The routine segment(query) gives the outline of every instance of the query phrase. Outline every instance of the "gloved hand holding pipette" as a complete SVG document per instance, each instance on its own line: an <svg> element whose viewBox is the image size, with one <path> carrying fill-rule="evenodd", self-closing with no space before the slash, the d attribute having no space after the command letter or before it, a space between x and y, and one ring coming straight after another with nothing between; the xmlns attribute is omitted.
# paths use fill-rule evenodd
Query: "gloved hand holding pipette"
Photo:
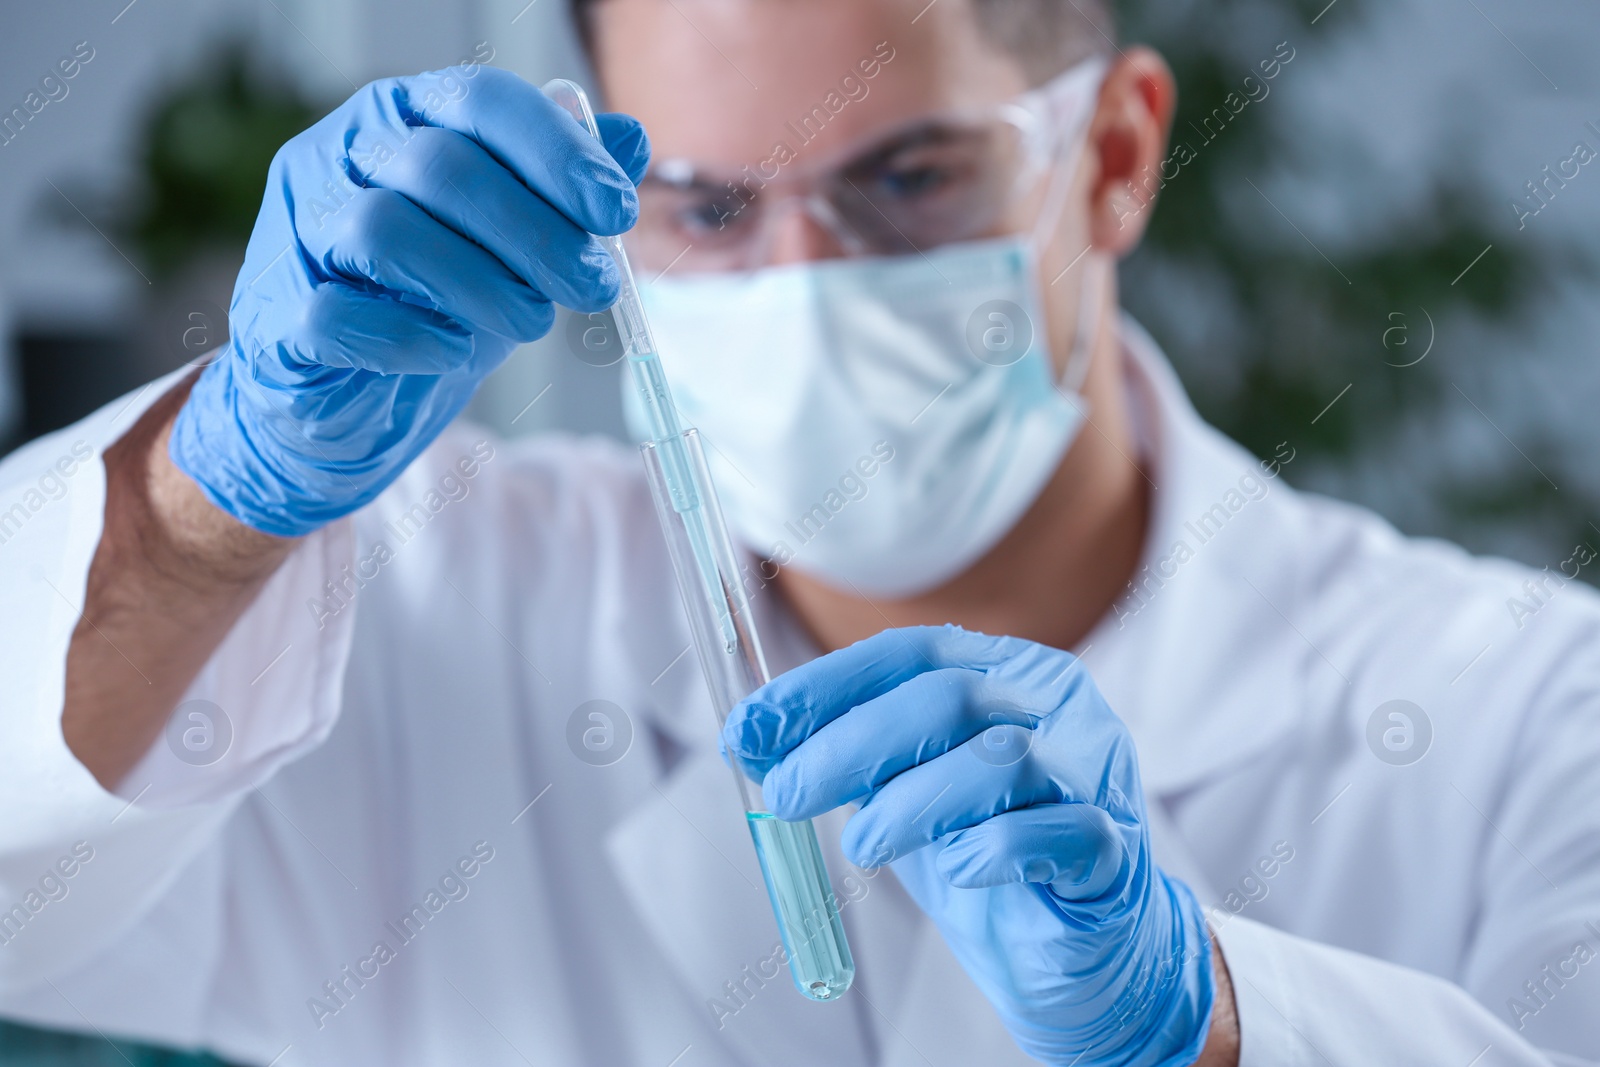
<svg viewBox="0 0 1600 1067"><path fill-rule="evenodd" d="M636 182L645 171L650 151L641 126L626 115L600 115L597 142L536 88L507 71L477 66L469 78L451 71L376 81L281 148L268 174L268 190L232 300L229 343L196 384L172 432L171 456L217 506L254 528L284 536L302 535L371 501L459 413L480 381L518 345L546 334L554 320L553 302L587 313L611 306L618 294L618 274L610 256L592 234L619 234L637 218Z"/></svg>
<svg viewBox="0 0 1600 1067"><path fill-rule="evenodd" d="M995 638L949 626L889 630L789 671L752 694L729 715L721 740L763 783L766 801L781 819L809 818L855 800L863 804L844 829L843 850L859 866L878 866L891 857L897 876L933 921L1024 1051L1046 1063L1153 1067L1193 1063L1206 1039L1215 991L1211 950L1200 906L1189 889L1160 870L1151 857L1134 743L1079 662L1069 653L1012 637Z"/></svg>

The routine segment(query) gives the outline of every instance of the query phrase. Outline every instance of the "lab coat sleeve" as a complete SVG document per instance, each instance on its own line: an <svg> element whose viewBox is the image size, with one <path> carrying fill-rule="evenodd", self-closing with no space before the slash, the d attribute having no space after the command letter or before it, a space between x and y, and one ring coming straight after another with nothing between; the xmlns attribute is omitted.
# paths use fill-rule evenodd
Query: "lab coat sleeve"
<svg viewBox="0 0 1600 1067"><path fill-rule="evenodd" d="M0 561L6 609L0 613L0 739L0 960L0 992L31 987L71 970L114 941L152 907L245 796L282 766L321 742L335 721L355 612L320 620L306 605L354 553L348 519L317 532L297 548L231 630L177 707L174 722L114 793L104 790L67 748L60 727L68 646L83 603L89 566L99 541L106 495L102 451L124 434L146 408L181 379L180 371L115 401L78 423L31 443L0 462ZM140 664L130 662L130 684L137 685Z"/></svg>
<svg viewBox="0 0 1600 1067"><path fill-rule="evenodd" d="M1522 711L1512 745L1497 747L1492 772L1467 774L1451 785L1460 796L1447 796L1460 816L1481 821L1483 846L1475 871L1450 871L1446 876L1472 878L1479 887L1477 917L1452 982L1376 959L1304 940L1240 917L1228 918L1216 932L1235 985L1243 1046L1241 1065L1398 1063L1488 1067L1504 1064L1600 1065L1600 773L1600 670L1593 651L1600 643L1600 603L1588 591L1573 589L1545 609L1546 641L1519 647L1504 674L1538 680L1504 705Z"/></svg>
<svg viewBox="0 0 1600 1067"><path fill-rule="evenodd" d="M1359 1067L1375 1064L1406 1064L1415 1067L1540 1067L1585 1061L1552 1059L1537 1050L1461 988L1442 979L1381 960L1303 939L1234 915L1216 932L1234 989L1241 1039L1239 1067Z"/></svg>

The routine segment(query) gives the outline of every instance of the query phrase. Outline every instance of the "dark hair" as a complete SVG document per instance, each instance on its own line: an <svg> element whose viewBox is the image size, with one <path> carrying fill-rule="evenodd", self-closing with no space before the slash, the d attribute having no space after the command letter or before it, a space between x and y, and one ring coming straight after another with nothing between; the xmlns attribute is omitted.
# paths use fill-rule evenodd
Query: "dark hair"
<svg viewBox="0 0 1600 1067"><path fill-rule="evenodd" d="M970 5L976 24L991 43L1015 56L1030 85L1040 85L1084 58L1113 51L1116 32L1110 0L964 0ZM595 58L595 9L606 0L568 0L573 22L582 48L593 66Z"/></svg>

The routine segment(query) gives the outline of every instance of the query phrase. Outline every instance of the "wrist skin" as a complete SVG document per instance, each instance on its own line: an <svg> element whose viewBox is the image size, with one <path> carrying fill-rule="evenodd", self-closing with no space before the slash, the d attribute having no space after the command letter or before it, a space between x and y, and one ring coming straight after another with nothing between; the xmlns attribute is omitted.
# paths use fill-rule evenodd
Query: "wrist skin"
<svg viewBox="0 0 1600 1067"><path fill-rule="evenodd" d="M1195 1067L1237 1067L1240 1053L1240 1038L1235 997L1230 975L1220 945L1213 934L1211 938L1212 960L1215 985L1215 996L1207 1039Z"/></svg>

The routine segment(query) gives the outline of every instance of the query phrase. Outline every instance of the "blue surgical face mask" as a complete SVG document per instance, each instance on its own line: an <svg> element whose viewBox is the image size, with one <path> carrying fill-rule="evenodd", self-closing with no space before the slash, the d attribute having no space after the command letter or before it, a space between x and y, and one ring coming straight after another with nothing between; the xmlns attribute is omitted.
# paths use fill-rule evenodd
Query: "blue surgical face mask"
<svg viewBox="0 0 1600 1067"><path fill-rule="evenodd" d="M1007 533L1038 496L1083 424L1087 405L1077 392L1092 344L1098 300L1081 299L1075 350L1066 361L1066 380L1058 382L1047 340L1033 242L1051 238L1057 212L1047 210L1035 235L948 244L919 255L838 259L664 279L640 287L681 415L702 431L722 506L736 535L753 551L849 592L894 599L936 588L977 561ZM636 436L646 436L638 403L628 391L624 406ZM1108 266L1089 254L1083 277L1100 279ZM1063 197L1074 167L1067 165L1065 177L1046 199Z"/></svg>

